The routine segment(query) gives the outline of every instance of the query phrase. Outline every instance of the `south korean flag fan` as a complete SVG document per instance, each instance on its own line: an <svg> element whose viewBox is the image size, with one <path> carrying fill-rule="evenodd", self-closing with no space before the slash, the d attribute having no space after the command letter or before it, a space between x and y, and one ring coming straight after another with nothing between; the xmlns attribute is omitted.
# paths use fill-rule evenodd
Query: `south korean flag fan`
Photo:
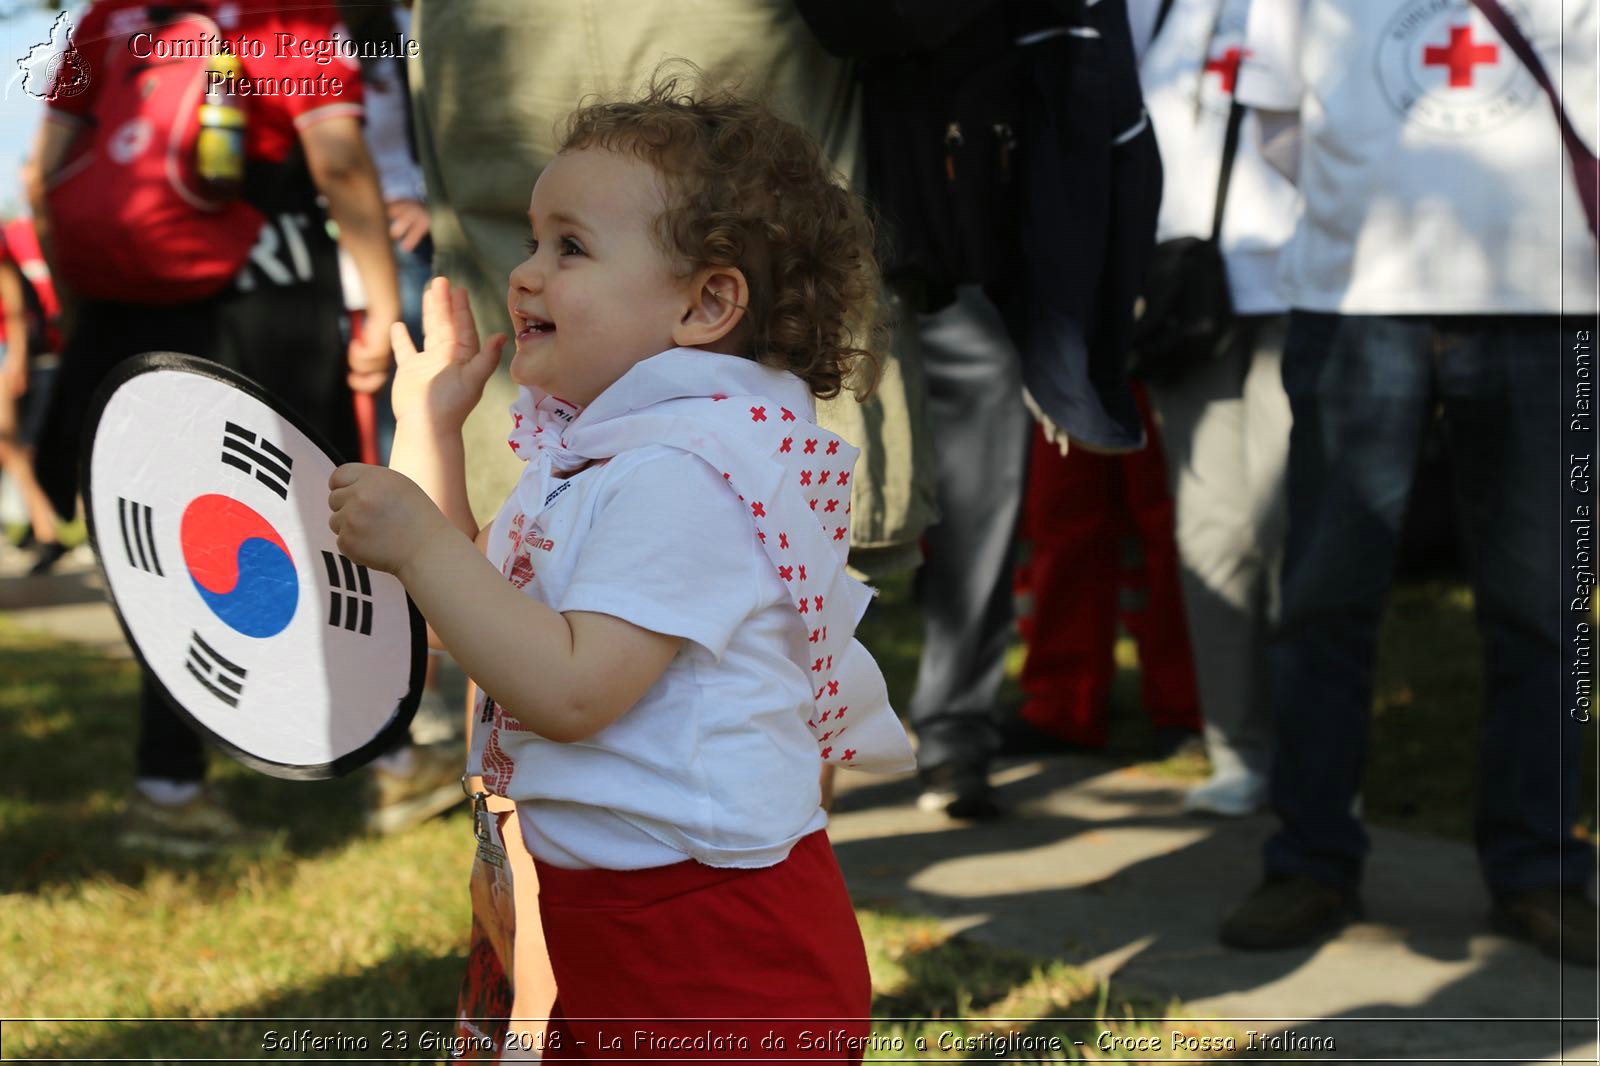
<svg viewBox="0 0 1600 1066"><path fill-rule="evenodd" d="M165 700L219 748L261 772L288 779L314 779L349 772L402 741L418 701L424 660L424 626L398 581L358 564L338 549L324 519L325 484L337 461L318 435L292 411L239 374L206 359L159 352L125 360L111 373L92 405L83 476L89 533L114 607L130 644Z"/></svg>
<svg viewBox="0 0 1600 1066"><path fill-rule="evenodd" d="M1288 460L1288 525L1278 622L1267 656L1276 734L1271 793L1280 828L1264 845L1265 880L1221 926L1223 942L1245 949L1290 949L1326 937L1362 911L1360 889L1369 840L1357 816L1379 628L1425 426L1442 409L1483 649L1484 697L1475 821L1492 927L1569 962L1596 965L1596 911L1585 888L1596 863L1591 845L1575 837L1583 735L1565 690L1575 626L1564 590L1574 551L1567 524L1591 506L1567 458L1592 454L1593 414L1572 383L1592 371L1596 303L1596 247L1574 172L1591 169L1597 122L1597 12L1594 0L1258 0L1252 5L1237 98L1260 113L1266 155L1297 183L1304 211L1283 257L1282 293L1291 310L1282 374L1293 417ZM1589 439L1562 439L1569 426Z"/></svg>

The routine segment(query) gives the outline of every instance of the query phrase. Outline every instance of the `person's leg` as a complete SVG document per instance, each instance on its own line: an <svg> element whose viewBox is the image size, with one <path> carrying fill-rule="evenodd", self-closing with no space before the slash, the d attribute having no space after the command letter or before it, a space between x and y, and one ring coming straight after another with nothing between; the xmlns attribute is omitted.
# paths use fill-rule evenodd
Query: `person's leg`
<svg viewBox="0 0 1600 1066"><path fill-rule="evenodd" d="M947 765L975 766L980 774L999 744L992 707L1001 681L1012 618L1010 571L1014 536L1024 477L1029 419L1022 402L1018 356L995 309L977 288L963 287L955 303L935 313L916 316L916 332L928 387L929 424L938 428L934 433L941 519L925 536L926 561L916 577L917 597L924 619L924 644L908 716L919 740L918 765L925 773Z"/></svg>
<svg viewBox="0 0 1600 1066"><path fill-rule="evenodd" d="M1159 427L1154 424L1145 390L1136 388L1135 393L1150 441L1146 448L1116 458L1127 510L1141 551L1145 593L1142 609L1127 612L1124 618L1138 645L1143 706L1164 749L1174 746L1186 736L1200 732L1201 721L1193 652L1182 605L1174 521L1174 507L1161 448Z"/></svg>
<svg viewBox="0 0 1600 1066"><path fill-rule="evenodd" d="M1293 415L1288 466L1289 520L1279 624L1268 648L1270 683L1279 742L1272 774L1273 806L1283 824L1264 850L1268 872L1304 872L1350 893L1356 889L1369 841L1351 809L1360 787L1368 730L1377 637L1431 394L1430 324L1424 319L1372 316L1346 317L1295 312L1286 344L1283 375Z"/></svg>
<svg viewBox="0 0 1600 1066"><path fill-rule="evenodd" d="M1022 524L1029 551L1028 582L1032 624L1020 681L1024 696L1021 719L1050 737L1079 747L1100 748L1106 744L1108 703L1112 680L1119 568L1119 526L1113 515L1123 504L1115 480L1118 458L1075 449L1064 455L1035 428L1029 466Z"/></svg>
<svg viewBox="0 0 1600 1066"><path fill-rule="evenodd" d="M1288 947L1306 942L1339 925L1353 908L1369 840L1351 809L1360 787L1369 722L1376 640L1431 394L1430 325L1426 320L1373 316L1350 317L1296 311L1291 318L1282 377L1293 413L1288 466L1288 538L1284 565L1281 617L1267 651L1278 743L1272 771L1272 801L1281 826L1263 848L1268 882L1223 924L1224 942L1248 948Z"/></svg>
<svg viewBox="0 0 1600 1066"><path fill-rule="evenodd" d="M1289 411L1280 376L1285 316L1241 318L1235 345L1221 358L1170 384L1150 387L1151 398L1160 418L1161 437L1174 504L1181 585L1212 774L1208 781L1190 792L1187 801L1192 809L1225 814L1246 814L1265 804L1272 745L1271 713L1266 694L1264 641L1283 537L1283 469L1288 445Z"/></svg>
<svg viewBox="0 0 1600 1066"><path fill-rule="evenodd" d="M1442 320L1437 357L1462 528L1475 591L1475 611L1483 638L1485 697L1475 830L1485 879L1496 896L1543 888L1583 888L1592 864L1587 845L1573 836L1580 782L1581 727L1561 706L1560 587L1562 504L1567 469L1561 451L1560 365L1566 353L1555 317L1474 317Z"/></svg>

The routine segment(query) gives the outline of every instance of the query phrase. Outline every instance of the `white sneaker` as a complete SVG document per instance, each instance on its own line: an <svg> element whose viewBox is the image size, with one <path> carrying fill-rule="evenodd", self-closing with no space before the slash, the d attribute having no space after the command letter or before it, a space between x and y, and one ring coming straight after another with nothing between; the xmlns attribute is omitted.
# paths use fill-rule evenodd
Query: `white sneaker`
<svg viewBox="0 0 1600 1066"><path fill-rule="evenodd" d="M1214 777L1188 791L1184 799L1183 808L1186 813L1202 813L1228 817L1241 817L1260 811L1267 805L1268 781L1264 775L1246 770Z"/></svg>

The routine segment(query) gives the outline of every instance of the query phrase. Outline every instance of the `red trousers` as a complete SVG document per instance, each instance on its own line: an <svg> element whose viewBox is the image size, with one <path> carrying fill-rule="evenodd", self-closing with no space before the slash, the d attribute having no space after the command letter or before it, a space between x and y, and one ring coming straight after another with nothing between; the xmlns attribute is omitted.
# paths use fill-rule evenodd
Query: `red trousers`
<svg viewBox="0 0 1600 1066"><path fill-rule="evenodd" d="M1173 511L1159 440L1143 390L1135 388L1149 442L1140 452L1105 456L1074 446L1065 457L1035 429L1020 535L1031 544L1031 555L1018 572L1017 586L1032 603L1020 627L1030 646L1020 679L1025 698L1022 715L1032 726L1085 748L1105 745L1120 589L1131 580L1146 591L1143 607L1122 612L1122 620L1138 644L1143 704L1154 726L1199 730L1201 722L1194 670L1179 582ZM1131 533L1142 555L1142 574L1130 574L1123 560L1123 541Z"/></svg>
<svg viewBox="0 0 1600 1066"><path fill-rule="evenodd" d="M826 833L819 831L800 840L783 862L761 869L712 868L692 861L641 871L568 870L537 863L541 918L558 991L545 1047L545 1058L573 1061L662 1058L680 1062L759 1058L861 1061L870 1031L871 987L862 937Z"/></svg>

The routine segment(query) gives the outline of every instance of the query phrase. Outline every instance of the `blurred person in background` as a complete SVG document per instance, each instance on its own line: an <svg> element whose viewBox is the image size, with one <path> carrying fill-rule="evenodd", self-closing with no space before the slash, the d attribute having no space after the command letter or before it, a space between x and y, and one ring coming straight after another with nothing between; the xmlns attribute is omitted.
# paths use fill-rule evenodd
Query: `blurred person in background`
<svg viewBox="0 0 1600 1066"><path fill-rule="evenodd" d="M317 42L331 40L339 24L331 4L312 1L285 13L265 0L205 0L149 5L130 0L99 0L80 19L69 56L52 85L35 155L39 172L29 190L42 243L75 314L62 355L60 379L40 438L40 479L59 514L76 509L78 444L91 398L102 379L120 361L146 351L179 351L211 359L240 371L296 409L338 452L357 454L352 390L372 391L383 385L390 362L389 329L399 316L394 268L376 175L361 133L362 95L352 60L315 61ZM132 261L141 256L176 255L138 240L140 201L121 198L149 153L168 151L167 137L191 120L182 109L206 99L164 79L206 78L191 66L219 61L209 53L187 63L135 63L152 45L134 46L136 34L177 34L176 45L199 41L208 25L224 37L259 39L262 57L243 49L237 59L245 78L292 78L300 91L240 93L222 103L243 113L243 190L216 210L248 203L251 230L214 235L188 257L219 259L221 282L210 295L181 301L116 298L116 284L138 287L140 267L152 274L186 263ZM142 684L136 779L118 839L125 846L188 856L254 840L206 787L204 744L145 671ZM368 295L363 331L346 347L336 244L325 223L330 216L357 266ZM61 219L72 215L132 229L128 241L57 241ZM224 261L214 245L226 238L243 252L240 262ZM111 78L141 78L137 98ZM198 207L189 223L206 233ZM281 48L281 33L299 43L292 49Z"/></svg>
<svg viewBox="0 0 1600 1066"><path fill-rule="evenodd" d="M1314 942L1361 913L1359 891L1368 840L1356 813L1370 719L1376 642L1426 419L1441 400L1484 653L1484 696L1475 837L1495 928L1576 963L1596 963L1596 911L1583 889L1595 862L1591 847L1573 835L1580 777L1581 727L1563 709L1560 580L1565 475L1561 381L1571 342L1560 316L1596 314L1596 249L1566 160L1553 106L1522 62L1473 3L1411 0L1257 0L1252 8L1238 98L1261 113L1265 155L1297 182L1305 209L1281 264L1291 314L1282 368L1293 417L1288 458L1288 520L1280 619L1267 651L1277 735L1270 794L1280 825L1264 846L1265 880L1220 927L1223 943L1245 949L1283 949ZM1514 6L1521 30L1565 82L1561 105L1579 130L1595 130L1597 6L1588 0L1534 0Z"/></svg>
<svg viewBox="0 0 1600 1066"><path fill-rule="evenodd" d="M14 481L26 508L29 526L21 544L35 548L36 558L28 573L33 577L48 573L67 551L58 538L58 525L55 514L35 475L33 450L47 405L61 343L59 327L60 307L30 219L18 216L0 226L0 351L0 469Z"/></svg>
<svg viewBox="0 0 1600 1066"><path fill-rule="evenodd" d="M1186 810L1228 816L1246 815L1265 807L1272 750L1272 721L1266 681L1265 645L1275 603L1284 532L1284 477L1291 414L1280 376L1287 308L1277 290L1279 252L1293 233L1299 196L1292 183L1262 158L1260 117L1234 100L1251 0L1129 0L1135 40L1142 45L1141 78L1165 164L1189 177L1165 186L1157 236L1159 242L1210 237L1215 232L1232 312L1231 333L1213 359L1178 368L1149 382L1173 497L1180 574L1211 773L1185 796Z"/></svg>
<svg viewBox="0 0 1600 1066"><path fill-rule="evenodd" d="M800 10L830 52L852 59L862 85L868 196L882 214L892 247L885 264L886 282L904 310L893 346L922 371L939 521L926 532L915 588L925 637L908 715L917 736L921 807L961 820L1001 815L988 769L1002 742L996 704L1012 630L1012 562L1026 471L1030 408L1052 438L1103 451L1128 451L1144 444L1138 414L1122 373L1122 355L1159 198L1160 164L1141 102L1122 0L948 0L908 6L881 0L799 0Z"/></svg>

